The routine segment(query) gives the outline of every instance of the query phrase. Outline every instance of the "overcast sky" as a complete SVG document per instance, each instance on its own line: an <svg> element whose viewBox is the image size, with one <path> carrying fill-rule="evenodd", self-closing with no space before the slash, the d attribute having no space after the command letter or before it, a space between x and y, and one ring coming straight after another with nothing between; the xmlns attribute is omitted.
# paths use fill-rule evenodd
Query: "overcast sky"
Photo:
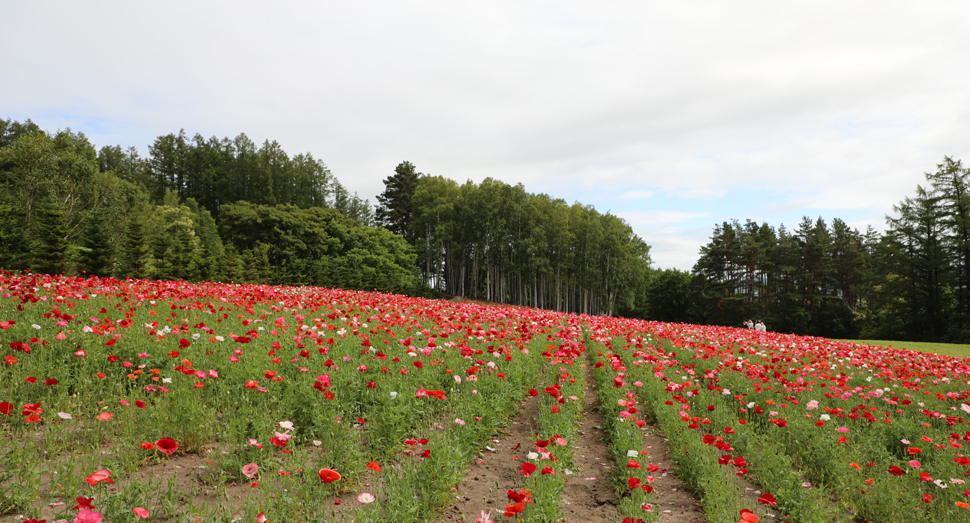
<svg viewBox="0 0 970 523"><path fill-rule="evenodd" d="M970 162L970 11L969 2L672 1L668 2L488 1L193 2L3 1L0 5L0 119L31 120L50 131L68 127L85 133L95 145L136 146L144 155L155 137L173 132L223 137L246 133L253 141L277 140L290 155L308 151L325 162L344 185L372 202L397 164L408 159L423 173L479 182L487 176L624 217L650 246L654 267L690 269L716 224L738 218L795 228L804 216L842 219L854 227L883 229L886 215L947 155Z"/></svg>

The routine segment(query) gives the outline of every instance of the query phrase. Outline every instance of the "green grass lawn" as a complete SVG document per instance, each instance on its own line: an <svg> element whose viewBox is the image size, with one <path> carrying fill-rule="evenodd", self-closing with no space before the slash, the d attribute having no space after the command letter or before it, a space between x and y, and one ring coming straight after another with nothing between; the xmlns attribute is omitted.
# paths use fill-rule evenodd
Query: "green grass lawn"
<svg viewBox="0 0 970 523"><path fill-rule="evenodd" d="M874 340L844 340L847 341L871 345L887 346L929 353L935 353L944 355L963 356L970 356L970 345L922 342L902 341Z"/></svg>

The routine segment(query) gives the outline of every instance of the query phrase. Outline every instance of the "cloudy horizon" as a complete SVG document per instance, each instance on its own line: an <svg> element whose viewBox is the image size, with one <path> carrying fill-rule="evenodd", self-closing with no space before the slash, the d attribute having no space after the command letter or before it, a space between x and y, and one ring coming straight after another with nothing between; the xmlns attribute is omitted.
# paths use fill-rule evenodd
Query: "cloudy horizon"
<svg viewBox="0 0 970 523"><path fill-rule="evenodd" d="M245 132L253 141L276 140L291 155L307 151L324 162L347 188L373 203L397 163L411 160L419 171L464 182L493 178L620 216L650 245L654 267L690 269L715 225L734 219L796 228L802 217L840 219L863 232L868 224L882 230L893 205L908 197L945 156L970 161L970 32L966 28L970 4L889 2L666 2L492 2L482 5L447 2L280 2L169 2L162 5L116 2L60 2L0 5L3 40L0 119L32 120L46 130L71 127L98 145L136 146L144 156L154 138L183 129L190 135L232 137Z"/></svg>

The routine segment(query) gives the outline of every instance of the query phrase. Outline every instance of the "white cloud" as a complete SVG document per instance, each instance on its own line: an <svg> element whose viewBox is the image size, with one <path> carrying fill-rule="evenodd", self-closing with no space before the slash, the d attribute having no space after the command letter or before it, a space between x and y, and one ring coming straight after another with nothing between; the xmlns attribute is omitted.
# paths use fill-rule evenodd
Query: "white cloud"
<svg viewBox="0 0 970 523"><path fill-rule="evenodd" d="M681 223L698 218L702 218L710 216L710 212L697 212L662 210L626 210L612 213L624 219L634 228L641 227L655 227L661 225Z"/></svg>
<svg viewBox="0 0 970 523"><path fill-rule="evenodd" d="M421 1L403 3L363 1L342 3L182 2L7 2L0 6L0 30L6 37L0 67L8 81L0 83L6 118L31 119L49 129L69 127L86 133L95 144L135 145L144 152L155 137L184 128L190 134L233 136L245 131L256 143L276 139L289 153L310 152L325 162L348 188L372 200L396 164L409 159L423 172L477 182L489 176L536 191L622 213L643 199L668 210L627 215L665 229L641 228L658 264L690 268L705 237L671 231L751 217L769 219L806 212L881 217L947 155L970 160L970 102L964 90L970 83L970 33L954 22L970 15L966 2L698 2L684 3L492 2L481 4Z"/></svg>
<svg viewBox="0 0 970 523"><path fill-rule="evenodd" d="M653 191L639 190L629 190L631 191L626 191L619 194L615 198L619 200L644 200L649 199L653 197L655 193Z"/></svg>

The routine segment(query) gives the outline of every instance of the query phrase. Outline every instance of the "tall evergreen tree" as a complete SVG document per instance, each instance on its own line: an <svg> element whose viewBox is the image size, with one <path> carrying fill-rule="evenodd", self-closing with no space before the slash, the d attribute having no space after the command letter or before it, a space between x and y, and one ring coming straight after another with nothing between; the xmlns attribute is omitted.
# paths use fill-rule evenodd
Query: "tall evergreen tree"
<svg viewBox="0 0 970 523"><path fill-rule="evenodd" d="M894 207L896 217L886 217L889 223L883 255L889 275L883 290L896 298L888 303L889 313L885 319L889 322L885 327L893 329L901 336L889 339L911 339L925 341L940 341L945 333L951 293L950 281L952 274L946 251L945 223L943 217L940 195L921 186L917 186L916 196L905 199Z"/></svg>
<svg viewBox="0 0 970 523"><path fill-rule="evenodd" d="M133 217L129 222L125 235L124 248L122 252L118 270L119 276L146 279L151 278L154 268L151 248L140 217Z"/></svg>
<svg viewBox="0 0 970 523"><path fill-rule="evenodd" d="M5 194L0 194L0 268L8 270L23 270L29 268L30 262L30 243L27 232L27 213L23 206Z"/></svg>
<svg viewBox="0 0 970 523"><path fill-rule="evenodd" d="M47 274L58 274L66 272L69 267L70 246L67 238L69 230L64 214L63 208L55 202L47 201L39 206L37 212L37 222L32 253L32 268L37 272Z"/></svg>
<svg viewBox="0 0 970 523"><path fill-rule="evenodd" d="M114 251L109 230L101 216L95 216L90 220L88 225L81 237L81 244L83 248L78 257L78 269L88 275L109 276L113 273L114 257Z"/></svg>
<svg viewBox="0 0 970 523"><path fill-rule="evenodd" d="M392 232L403 236L411 243L413 239L411 224L415 211L412 200L419 179L421 175L410 162L406 161L399 164L395 169L395 174L384 179L385 191L377 197L378 205L375 212L377 222Z"/></svg>

